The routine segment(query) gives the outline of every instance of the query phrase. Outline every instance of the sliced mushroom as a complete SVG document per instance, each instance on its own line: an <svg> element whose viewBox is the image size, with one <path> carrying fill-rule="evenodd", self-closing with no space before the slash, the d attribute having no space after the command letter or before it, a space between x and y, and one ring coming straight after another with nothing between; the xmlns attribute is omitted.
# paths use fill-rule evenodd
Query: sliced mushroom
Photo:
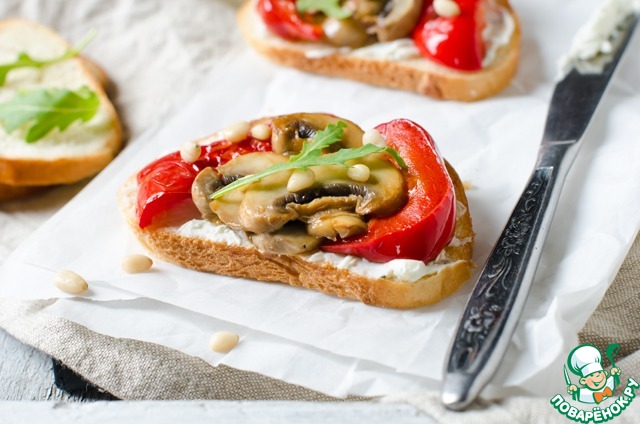
<svg viewBox="0 0 640 424"><path fill-rule="evenodd" d="M207 167L198 174L193 182L191 190L192 196L192 200L205 219L212 219L215 215L209 206L210 202L210 196L224 184L222 182L216 173L211 167Z"/></svg>
<svg viewBox="0 0 640 424"><path fill-rule="evenodd" d="M351 236L361 234L367 232L367 224L363 221L361 216L357 214L343 210L336 209L319 212L308 218L307 223L307 233L310 235L330 239L334 241L339 238L344 239Z"/></svg>
<svg viewBox="0 0 640 424"><path fill-rule="evenodd" d="M304 218L325 210L338 209L350 210L364 216L384 216L394 213L403 205L406 199L405 181L402 174L396 167L386 160L371 155L358 161L370 167L371 173L370 178L364 183L351 180L347 175L347 168L340 166L326 166L312 167L317 179L312 187L295 193L287 192L287 182L292 171L284 171L265 178L247 187L240 204L234 202L232 207L224 208L225 215L218 213L218 205L227 202L227 194L211 203L211 207L221 220L231 226L255 233L268 233L276 231L290 221Z"/></svg>
<svg viewBox="0 0 640 424"><path fill-rule="evenodd" d="M371 37L367 32L365 27L353 18L339 19L328 17L323 21L322 25L326 39L334 46L343 47L349 47L354 48L361 47L367 44Z"/></svg>
<svg viewBox="0 0 640 424"><path fill-rule="evenodd" d="M364 133L357 125L347 120L326 114L314 113L300 113L276 117L272 122L272 152L279 154L296 154L301 150L303 141L312 139L318 130L323 130L330 124L335 124L339 121L343 121L347 126L344 131L344 135L342 141L336 144L343 147L352 148L362 146L362 137Z"/></svg>
<svg viewBox="0 0 640 424"><path fill-rule="evenodd" d="M257 173L277 163L287 162L289 159L279 154L268 152L253 152L236 157L225 164L218 167L217 170L221 177L228 179L236 178Z"/></svg>
<svg viewBox="0 0 640 424"><path fill-rule="evenodd" d="M378 16L377 22L374 30L380 42L391 41L409 36L419 19L423 5L423 0L389 0L382 11Z"/></svg>
<svg viewBox="0 0 640 424"><path fill-rule="evenodd" d="M239 217L238 213L244 198L244 193L241 187L240 189L232 191L214 200L210 204L210 208L217 217L221 221L231 228L237 230L245 230L245 229Z"/></svg>
<svg viewBox="0 0 640 424"><path fill-rule="evenodd" d="M276 232L251 235L250 240L259 250L271 253L288 255L292 255L309 252L318 249L321 239L317 237L307 234L303 225L289 224Z"/></svg>
<svg viewBox="0 0 640 424"><path fill-rule="evenodd" d="M259 234L272 232L278 230L288 222L298 219L298 213L284 204L278 204L278 199L282 199L288 195L287 184L291 171L284 171L270 176L269 176L253 184L245 191L243 199L238 211L238 218L245 230Z"/></svg>
<svg viewBox="0 0 640 424"><path fill-rule="evenodd" d="M352 193L355 188L344 185L335 185L333 186L321 187L296 194L296 196L287 196L283 201L291 208L295 210L298 214L302 218L311 216L319 212L330 210L338 209L354 211L362 197Z"/></svg>
<svg viewBox="0 0 640 424"><path fill-rule="evenodd" d="M348 169L341 166L332 166L312 167L316 175L317 185L340 196L347 192L354 195L358 198L355 210L360 215L386 216L394 213L406 202L406 191L405 180L401 171L388 161L374 155L370 155L349 164L354 165L358 163L366 165L370 170L369 179L365 182L359 182L352 180L348 177Z"/></svg>
<svg viewBox="0 0 640 424"><path fill-rule="evenodd" d="M241 177L259 172L276 163L286 162L287 158L281 155L269 152L256 152L242 155L241 155L222 165L217 168L219 174L222 181L225 185ZM222 221L230 227L237 230L253 231L243 225L240 212L241 205L245 198L245 191L251 186L246 186L233 191L210 202L209 207L218 217ZM263 184L270 188L274 188L281 184L281 178L288 178L285 172L265 178L258 183ZM283 193L286 193L286 181L285 179ZM275 179L275 185L270 182Z"/></svg>

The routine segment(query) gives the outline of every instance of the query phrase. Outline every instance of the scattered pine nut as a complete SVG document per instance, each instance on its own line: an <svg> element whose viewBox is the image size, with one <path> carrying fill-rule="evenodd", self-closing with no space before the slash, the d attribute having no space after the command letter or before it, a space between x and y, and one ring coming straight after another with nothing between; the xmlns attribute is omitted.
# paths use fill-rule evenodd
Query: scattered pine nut
<svg viewBox="0 0 640 424"><path fill-rule="evenodd" d="M214 333L211 338L209 344L209 348L213 351L217 352L226 353L230 351L238 345L239 341L239 335L235 333L224 331Z"/></svg>
<svg viewBox="0 0 640 424"><path fill-rule="evenodd" d="M150 258L145 255L139 254L132 254L124 257L121 263L122 269L126 272L131 274L136 273L140 273L148 271L152 266L153 262Z"/></svg>
<svg viewBox="0 0 640 424"><path fill-rule="evenodd" d="M250 135L254 138L260 140L267 140L271 138L272 131L270 126L266 124L259 124L250 129Z"/></svg>
<svg viewBox="0 0 640 424"><path fill-rule="evenodd" d="M352 167L348 168L347 175L353 180L357 182L361 182L363 183L369 180L370 175L370 171L369 167L363 164L357 164Z"/></svg>
<svg viewBox="0 0 640 424"><path fill-rule="evenodd" d="M246 121L240 121L226 128L223 132L225 139L233 143L242 141L246 139L249 132L249 123Z"/></svg>
<svg viewBox="0 0 640 424"><path fill-rule="evenodd" d="M387 147L386 141L380 133L374 128L366 131L363 135L363 144L372 144L378 147Z"/></svg>
<svg viewBox="0 0 640 424"><path fill-rule="evenodd" d="M293 193L298 192L312 186L315 182L316 178L315 173L310 169L305 170L295 170L289 178L287 185L287 190Z"/></svg>
<svg viewBox="0 0 640 424"><path fill-rule="evenodd" d="M451 18L460 15L461 11L460 7L456 1L452 0L434 0L433 4L434 10L437 15L447 18Z"/></svg>
<svg viewBox="0 0 640 424"><path fill-rule="evenodd" d="M54 284L56 287L64 292L71 294L80 294L84 292L88 289L88 285L85 279L76 273L72 271L68 270L60 270L54 277Z"/></svg>
<svg viewBox="0 0 640 424"><path fill-rule="evenodd" d="M192 163L196 162L199 158L201 154L201 145L191 141L186 143L181 147L180 151L180 155L183 161L188 163Z"/></svg>

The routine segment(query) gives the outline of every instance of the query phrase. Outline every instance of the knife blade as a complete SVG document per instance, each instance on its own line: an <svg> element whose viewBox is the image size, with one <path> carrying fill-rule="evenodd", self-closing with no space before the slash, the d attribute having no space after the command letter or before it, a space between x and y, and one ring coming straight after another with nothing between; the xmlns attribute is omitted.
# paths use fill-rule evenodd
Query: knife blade
<svg viewBox="0 0 640 424"><path fill-rule="evenodd" d="M529 293L544 242L554 214L565 178L578 152L585 132L624 52L638 21L638 13L629 16L622 24L611 52L593 59L574 59L570 70L556 85L552 96L536 165L524 190L485 264L469 298L452 341L446 365L440 401L449 409L461 410L470 405L492 378L506 352ZM593 69L597 64L600 72L584 72L585 69ZM587 63L596 60L601 63Z"/></svg>
<svg viewBox="0 0 640 424"><path fill-rule="evenodd" d="M571 386L572 384L571 380L568 373L566 365L565 364L563 368L564 374L565 382L567 386Z"/></svg>

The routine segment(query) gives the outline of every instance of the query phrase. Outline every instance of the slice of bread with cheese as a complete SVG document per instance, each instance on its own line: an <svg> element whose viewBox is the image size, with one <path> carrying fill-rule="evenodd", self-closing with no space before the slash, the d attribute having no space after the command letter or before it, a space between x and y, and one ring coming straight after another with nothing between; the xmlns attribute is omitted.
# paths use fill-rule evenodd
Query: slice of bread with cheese
<svg viewBox="0 0 640 424"><path fill-rule="evenodd" d="M417 278L403 279L388 275L373 275L379 267L387 265L374 263L351 256L332 254L326 257L311 255L285 255L264 252L249 244L214 240L204 235L186 234L180 231L180 226L190 219L188 214L193 208L192 204L174 208L152 225L141 229L136 214L138 188L135 176L130 178L119 191L119 204L122 215L136 237L154 256L190 269L269 282L278 282L319 291L331 295L353 299L372 305L403 309L414 308L435 303L454 292L470 278L473 267L472 254L474 234L463 185L455 170L447 163L447 169L454 186L457 208L454 238L433 262L426 264L424 273ZM344 266L346 257L348 263L362 262L351 268ZM230 237L239 240L243 235Z"/></svg>
<svg viewBox="0 0 640 424"><path fill-rule="evenodd" d="M73 183L96 174L110 162L122 146L122 132L120 123L114 107L107 97L103 87L105 76L96 65L79 56L39 68L26 67L12 70L8 73L5 84L0 87L0 103L8 103L18 92L38 89L61 88L76 90L85 86L98 95L100 102L98 112L87 122L77 121L63 131L55 129L38 141L31 143L25 142L25 131L22 127L9 133L0 124L0 201L35 192L37 187ZM21 52L37 60L49 60L60 56L72 46L49 28L33 22L18 19L0 21L0 65L15 62Z"/></svg>
<svg viewBox="0 0 640 424"><path fill-rule="evenodd" d="M379 43L355 50L335 48L320 42L289 41L270 32L266 27L257 11L255 0L246 0L238 12L237 19L242 35L258 51L271 60L279 64L296 68L308 72L349 79L374 85L410 91L440 99L466 101L475 101L494 95L506 87L514 76L517 70L521 34L519 20L507 0L496 0L508 13L512 29L509 40L495 52L495 56L489 65L478 71L462 71L447 67L425 58L418 56L407 58L395 58L398 52L408 47L413 48L411 39L403 39L387 43L383 46Z"/></svg>

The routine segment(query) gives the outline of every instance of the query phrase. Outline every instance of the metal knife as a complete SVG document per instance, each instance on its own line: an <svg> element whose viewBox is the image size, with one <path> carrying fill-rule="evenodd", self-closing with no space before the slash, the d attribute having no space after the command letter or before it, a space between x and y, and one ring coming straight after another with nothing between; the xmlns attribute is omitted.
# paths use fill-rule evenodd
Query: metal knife
<svg viewBox="0 0 640 424"><path fill-rule="evenodd" d="M598 73L584 73L580 70L592 68L590 61L574 60L570 72L558 82L553 93L536 165L526 187L486 263L468 301L451 345L440 398L448 409L461 410L468 406L492 378L505 354L523 309L562 188L566 176L579 150L582 138L637 24L638 14L629 17L623 22L611 53L606 57L598 56L597 61L604 65Z"/></svg>

